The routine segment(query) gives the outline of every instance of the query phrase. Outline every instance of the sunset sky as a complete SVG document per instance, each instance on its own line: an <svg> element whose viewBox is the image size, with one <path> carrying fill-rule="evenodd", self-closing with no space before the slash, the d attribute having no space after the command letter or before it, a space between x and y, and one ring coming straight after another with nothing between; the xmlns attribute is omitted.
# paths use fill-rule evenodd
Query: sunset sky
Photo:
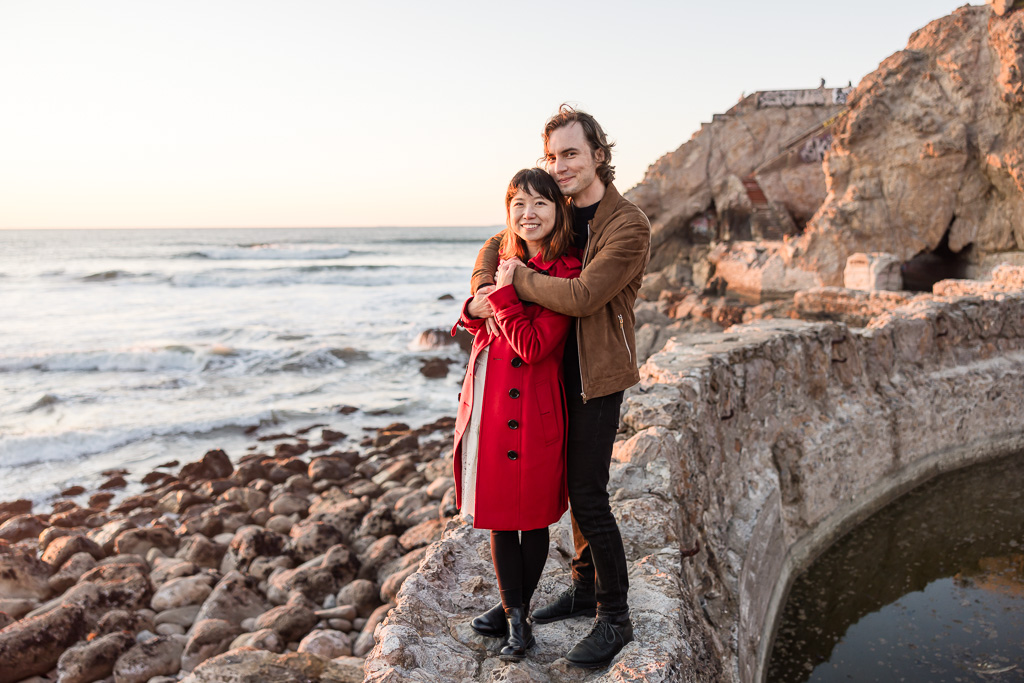
<svg viewBox="0 0 1024 683"><path fill-rule="evenodd" d="M515 170L537 163L543 122L566 100L594 114L616 142L617 186L624 191L641 180L649 164L686 141L713 113L726 111L745 92L774 89L854 84L905 43L912 32L964 3L951 0L862 0L846 4L787 0L587 2L380 2L224 0L0 0L0 228L77 227L489 226L504 221L503 192Z"/></svg>

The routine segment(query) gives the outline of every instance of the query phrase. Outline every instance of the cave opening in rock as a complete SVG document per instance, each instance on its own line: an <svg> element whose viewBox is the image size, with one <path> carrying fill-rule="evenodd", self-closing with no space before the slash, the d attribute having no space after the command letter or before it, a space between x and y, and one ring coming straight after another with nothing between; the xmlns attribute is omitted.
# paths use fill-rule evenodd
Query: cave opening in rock
<svg viewBox="0 0 1024 683"><path fill-rule="evenodd" d="M934 284L942 279L962 279L967 277L970 255L973 248L972 244L967 244L959 251L953 251L949 246L950 228L947 229L937 246L931 251L923 250L906 262L901 268L904 289L910 291L931 292Z"/></svg>

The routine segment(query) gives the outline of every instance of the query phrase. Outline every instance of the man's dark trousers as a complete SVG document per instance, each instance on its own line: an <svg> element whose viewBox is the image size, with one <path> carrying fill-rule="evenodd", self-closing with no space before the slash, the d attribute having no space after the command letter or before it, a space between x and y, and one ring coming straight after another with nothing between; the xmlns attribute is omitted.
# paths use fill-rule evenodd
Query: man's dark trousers
<svg viewBox="0 0 1024 683"><path fill-rule="evenodd" d="M628 572L620 533L609 504L608 485L611 458L623 395L622 390L606 396L590 398L584 403L581 396L581 379L576 344L567 344L564 372L568 419L566 465L570 509L576 554L572 562L572 580L583 591L596 593L599 617L616 617L627 613Z"/></svg>

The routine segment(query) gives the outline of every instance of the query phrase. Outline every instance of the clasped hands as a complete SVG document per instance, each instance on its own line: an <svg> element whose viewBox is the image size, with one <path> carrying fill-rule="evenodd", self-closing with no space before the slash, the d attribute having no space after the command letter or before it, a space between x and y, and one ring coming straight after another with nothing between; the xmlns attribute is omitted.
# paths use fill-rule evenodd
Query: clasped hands
<svg viewBox="0 0 1024 683"><path fill-rule="evenodd" d="M486 320L488 332L493 335L499 335L499 330L494 319L494 311L488 300L488 295L496 289L513 284L514 269L526 266L519 258L512 258L501 262L496 272L496 284L480 287L470 301L467 307L469 314L476 318L482 318Z"/></svg>

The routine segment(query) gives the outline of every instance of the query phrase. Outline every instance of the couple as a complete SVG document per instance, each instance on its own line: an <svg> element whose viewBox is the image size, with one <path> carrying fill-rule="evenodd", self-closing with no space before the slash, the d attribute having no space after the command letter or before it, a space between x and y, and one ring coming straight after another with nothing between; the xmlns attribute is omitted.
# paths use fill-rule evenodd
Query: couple
<svg viewBox="0 0 1024 683"><path fill-rule="evenodd" d="M634 636L627 603L628 578L624 550L607 491L611 456L624 390L639 381L635 350L633 305L650 255L650 225L645 215L612 186L611 145L593 116L563 104L543 130L545 169L524 169L515 175L506 193L507 229L486 242L477 258L472 281L474 295L464 305L459 323L476 335L457 416L454 453L459 508L480 528L491 529L491 551L502 602L473 620L472 628L482 635L506 639L499 657L512 661L524 658L533 641L532 625L597 614L592 630L565 657L572 665L588 668L605 667ZM530 612L530 602L548 556L548 527L566 511L568 498L576 553L572 563L572 586L553 602Z"/></svg>

